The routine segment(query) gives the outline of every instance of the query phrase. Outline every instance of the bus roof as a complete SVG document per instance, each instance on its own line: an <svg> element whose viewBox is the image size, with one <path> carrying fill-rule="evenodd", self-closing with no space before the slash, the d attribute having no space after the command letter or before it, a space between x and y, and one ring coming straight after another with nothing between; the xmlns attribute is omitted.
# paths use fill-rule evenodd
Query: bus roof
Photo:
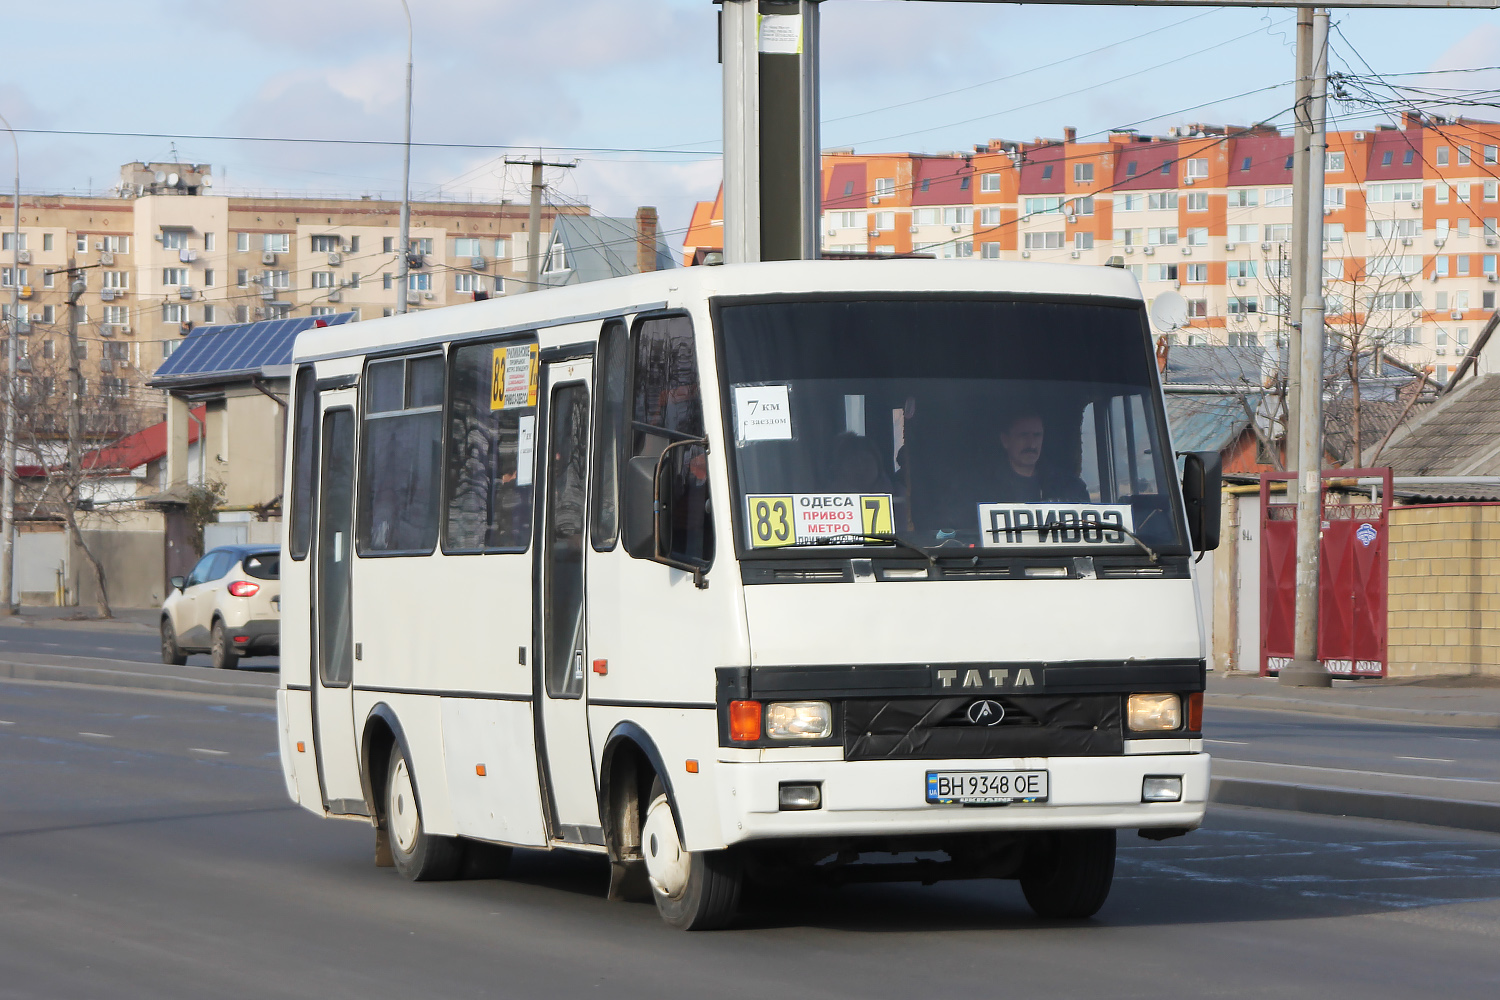
<svg viewBox="0 0 1500 1000"><path fill-rule="evenodd" d="M1129 271L1121 268L981 260L947 261L901 259L886 261L798 261L684 268L628 276L304 332L297 337L293 363L357 355L485 335L546 328L668 308L682 308L715 296L836 293L1006 293L1142 300L1139 284Z"/></svg>

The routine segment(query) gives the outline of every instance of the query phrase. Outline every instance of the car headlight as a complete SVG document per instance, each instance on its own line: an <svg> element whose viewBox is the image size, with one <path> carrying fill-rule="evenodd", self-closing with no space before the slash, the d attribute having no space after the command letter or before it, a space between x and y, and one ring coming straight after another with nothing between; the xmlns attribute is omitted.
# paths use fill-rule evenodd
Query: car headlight
<svg viewBox="0 0 1500 1000"><path fill-rule="evenodd" d="M765 708L765 733L768 738L778 740L814 740L828 738L832 729L832 715L830 703L821 701L772 703Z"/></svg>
<svg viewBox="0 0 1500 1000"><path fill-rule="evenodd" d="M1181 698L1176 694L1130 694L1127 703L1127 725L1129 729L1137 732L1177 730L1182 724Z"/></svg>

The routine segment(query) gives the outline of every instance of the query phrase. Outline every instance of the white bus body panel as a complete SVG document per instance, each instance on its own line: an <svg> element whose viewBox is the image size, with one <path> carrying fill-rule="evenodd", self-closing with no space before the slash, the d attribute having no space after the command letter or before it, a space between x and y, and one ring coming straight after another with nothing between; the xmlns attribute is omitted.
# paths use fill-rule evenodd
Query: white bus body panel
<svg viewBox="0 0 1500 1000"><path fill-rule="evenodd" d="M529 703L467 698L443 698L440 702L445 773L456 834L521 846L541 846L547 842L536 766L532 709ZM476 769L482 764L486 773L480 775Z"/></svg>
<svg viewBox="0 0 1500 1000"><path fill-rule="evenodd" d="M427 832L440 835L454 835L456 831L445 766L440 698L429 695L400 694L362 690L357 680L353 700L356 723L356 741L361 741L372 710L379 704L386 704L398 718L409 755L408 762L420 807L421 820ZM385 769L386 761L371 761L371 767ZM359 663L355 664L357 679Z"/></svg>

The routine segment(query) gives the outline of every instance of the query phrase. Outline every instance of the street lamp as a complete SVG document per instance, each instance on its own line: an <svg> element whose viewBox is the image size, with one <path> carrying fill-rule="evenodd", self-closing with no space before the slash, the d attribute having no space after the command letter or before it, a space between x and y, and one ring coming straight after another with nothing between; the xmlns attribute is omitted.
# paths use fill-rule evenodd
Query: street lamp
<svg viewBox="0 0 1500 1000"><path fill-rule="evenodd" d="M404 314L408 312L410 202L411 117L413 65L412 60L412 22L407 0L401 0L407 23L408 45L408 55L406 67L405 128L402 202L400 216L399 252L401 257L399 271L398 313Z"/></svg>
<svg viewBox="0 0 1500 1000"><path fill-rule="evenodd" d="M14 523L14 475L16 459L15 430L16 421L15 404L17 349L17 325L19 321L20 291L19 267L20 259L20 197L19 146L15 131L4 117L0 115L0 122L11 135L15 156L15 174L13 212L12 310L8 327L6 351L7 363L3 413L3 447L0 451L0 460L4 467L0 475L0 596L0 615L11 615L15 613L13 598L15 528Z"/></svg>

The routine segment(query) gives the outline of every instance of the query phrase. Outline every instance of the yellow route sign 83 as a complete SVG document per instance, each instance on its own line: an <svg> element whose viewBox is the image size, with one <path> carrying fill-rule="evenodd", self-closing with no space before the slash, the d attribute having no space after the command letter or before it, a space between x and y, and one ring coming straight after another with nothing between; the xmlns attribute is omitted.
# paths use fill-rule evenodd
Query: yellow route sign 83
<svg viewBox="0 0 1500 1000"><path fill-rule="evenodd" d="M751 546L755 548L819 544L861 544L865 534L887 534L893 532L892 499L889 494L858 494L825 493L821 494L747 495L747 517Z"/></svg>
<svg viewBox="0 0 1500 1000"><path fill-rule="evenodd" d="M499 346L493 349L491 385L491 410L536 406L537 399L538 344L527 344Z"/></svg>

